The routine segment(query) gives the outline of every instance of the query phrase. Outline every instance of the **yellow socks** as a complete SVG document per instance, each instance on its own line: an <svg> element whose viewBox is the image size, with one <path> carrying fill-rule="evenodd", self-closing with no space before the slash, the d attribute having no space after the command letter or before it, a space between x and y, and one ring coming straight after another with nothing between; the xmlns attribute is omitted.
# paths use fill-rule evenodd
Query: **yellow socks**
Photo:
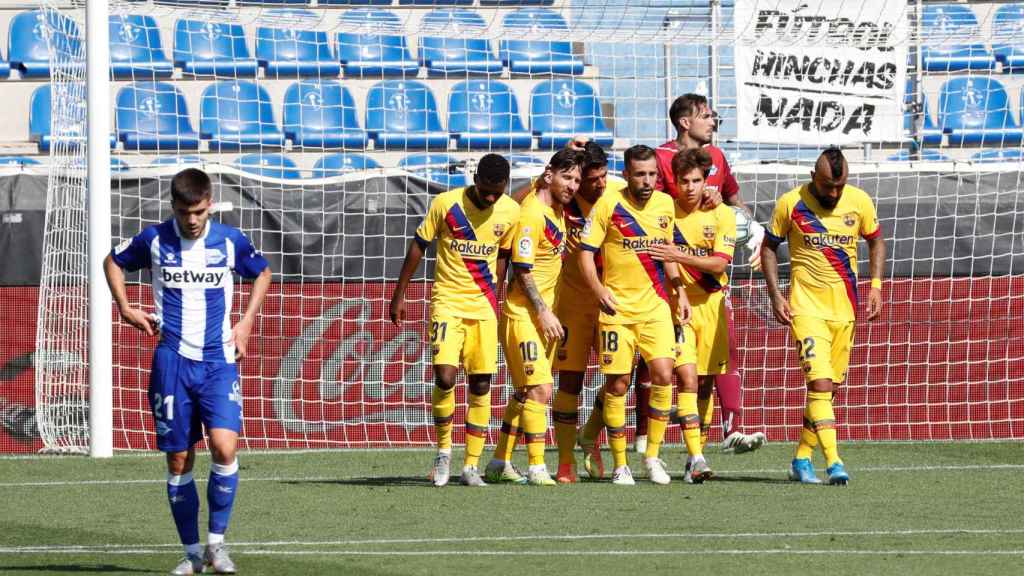
<svg viewBox="0 0 1024 576"><path fill-rule="evenodd" d="M434 419L437 447L439 451L451 451L452 441L452 424L455 407L455 389L444 390L435 385L432 392L432 414Z"/></svg>
<svg viewBox="0 0 1024 576"><path fill-rule="evenodd" d="M826 459L826 465L831 466L840 460L838 453L837 438L835 427L835 417L832 404L832 392L808 392L807 397L806 413L811 421Z"/></svg>
<svg viewBox="0 0 1024 576"><path fill-rule="evenodd" d="M795 459L811 459L815 448L818 444L818 437L814 430L814 426L810 419L808 408L806 406L800 436L800 440L796 450Z"/></svg>
<svg viewBox="0 0 1024 576"><path fill-rule="evenodd" d="M523 405L513 393L509 398L505 408L501 430L494 453L494 459L507 462L511 460L512 455L521 426L520 422L523 409Z"/></svg>
<svg viewBox="0 0 1024 576"><path fill-rule="evenodd" d="M487 436L490 417L490 392L483 395L468 394L468 408L465 420L466 444L464 466L478 466L479 462Z"/></svg>
<svg viewBox="0 0 1024 576"><path fill-rule="evenodd" d="M700 439L702 449L707 445L714 414L714 397L710 393L705 397L697 397L697 408L700 419Z"/></svg>
<svg viewBox="0 0 1024 576"><path fill-rule="evenodd" d="M599 390L595 398L592 412L589 417L582 430L582 437L590 441L596 442L601 430L605 426L604 411L604 392Z"/></svg>
<svg viewBox="0 0 1024 576"><path fill-rule="evenodd" d="M528 398L523 406L522 417L522 427L527 444L528 464L532 466L544 465L545 438L548 426L547 421L547 406L534 400Z"/></svg>
<svg viewBox="0 0 1024 576"><path fill-rule="evenodd" d="M615 469L627 465L625 428L626 413L625 408L626 400L625 396L617 396L609 393L604 396L603 420L607 428L609 446L613 455Z"/></svg>
<svg viewBox="0 0 1024 576"><path fill-rule="evenodd" d="M645 458L658 458L660 446L664 439L672 406L672 386L658 386L652 385L650 391L647 434L648 440L645 454Z"/></svg>
<svg viewBox="0 0 1024 576"><path fill-rule="evenodd" d="M576 430L578 422L578 396L564 391L559 390L554 397L552 409L552 418L554 422L555 437L558 448L559 460L559 465L574 464L573 450L576 443Z"/></svg>
<svg viewBox="0 0 1024 576"><path fill-rule="evenodd" d="M685 443L690 457L702 456L701 427L701 422L698 410L697 393L693 392L680 392L677 399L678 405L678 410L677 414L681 422L683 437Z"/></svg>

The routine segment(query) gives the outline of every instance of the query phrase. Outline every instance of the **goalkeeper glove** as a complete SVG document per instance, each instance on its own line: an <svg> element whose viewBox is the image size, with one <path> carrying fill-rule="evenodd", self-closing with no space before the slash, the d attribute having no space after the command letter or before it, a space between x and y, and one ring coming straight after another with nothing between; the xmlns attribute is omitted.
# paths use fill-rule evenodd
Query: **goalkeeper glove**
<svg viewBox="0 0 1024 576"><path fill-rule="evenodd" d="M749 238L745 245L746 249L750 251L751 255L749 262L753 270L757 271L761 271L761 247L765 234L765 229L762 225L752 219L749 224Z"/></svg>

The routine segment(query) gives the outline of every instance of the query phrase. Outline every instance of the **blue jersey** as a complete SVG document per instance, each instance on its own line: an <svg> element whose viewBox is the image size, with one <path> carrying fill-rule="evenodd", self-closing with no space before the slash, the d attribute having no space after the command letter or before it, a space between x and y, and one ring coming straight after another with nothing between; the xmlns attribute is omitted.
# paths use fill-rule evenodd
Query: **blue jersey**
<svg viewBox="0 0 1024 576"><path fill-rule="evenodd" d="M177 222L173 218L158 225L149 226L133 238L122 243L113 250L112 258L117 265L127 271L149 269L152 276L153 297L161 330L161 345L175 351L183 357L194 360L234 363L235 351L231 336L230 314L232 309L233 271L246 278L256 278L269 264L241 231L233 227L210 221L202 235L193 241L180 236Z"/></svg>

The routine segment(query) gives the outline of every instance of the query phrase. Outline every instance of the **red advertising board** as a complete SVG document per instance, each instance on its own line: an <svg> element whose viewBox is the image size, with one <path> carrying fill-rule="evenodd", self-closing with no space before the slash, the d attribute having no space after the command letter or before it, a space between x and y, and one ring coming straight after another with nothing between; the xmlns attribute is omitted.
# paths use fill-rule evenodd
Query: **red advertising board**
<svg viewBox="0 0 1024 576"><path fill-rule="evenodd" d="M296 284L275 285L267 300L241 369L244 395L244 445L249 448L303 448L426 445L432 441L430 405L431 375L425 335L429 285L416 285L409 290L409 321L397 328L387 320L391 284L376 283ZM988 279L894 280L886 285L887 307L880 321L859 324L849 378L837 397L837 413L843 438L872 440L1024 438L1024 347L1024 276ZM771 320L760 283L736 286L733 293L745 388L743 428L767 432L771 440L795 440L799 431L805 391L786 329ZM34 428L33 355L38 288L0 288L0 452L28 452L42 447ZM115 447L137 449L156 448L146 398L148 367L156 341L118 322L115 326ZM508 393L502 371L492 386L494 432ZM137 287L132 296L149 306L149 288ZM461 427L456 428L456 442L461 441ZM458 402L465 401L460 385ZM461 407L455 422L463 421Z"/></svg>

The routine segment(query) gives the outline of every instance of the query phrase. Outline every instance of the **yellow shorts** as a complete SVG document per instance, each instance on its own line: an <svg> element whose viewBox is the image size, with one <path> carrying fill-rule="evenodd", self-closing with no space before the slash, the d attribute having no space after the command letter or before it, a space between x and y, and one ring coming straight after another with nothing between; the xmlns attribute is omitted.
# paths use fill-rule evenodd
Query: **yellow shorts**
<svg viewBox="0 0 1024 576"><path fill-rule="evenodd" d="M540 335L533 321L504 318L501 329L501 336L508 373L515 389L553 383L552 366L556 347L554 342L546 343L544 338Z"/></svg>
<svg viewBox="0 0 1024 576"><path fill-rule="evenodd" d="M600 355L599 360L602 373L616 375L627 374L632 371L636 352L647 362L660 358L675 359L675 341L673 325L670 317L662 317L634 324L599 324Z"/></svg>
<svg viewBox="0 0 1024 576"><path fill-rule="evenodd" d="M832 321L806 316L795 316L792 322L792 334L796 341L796 347L802 371L807 382L819 379L829 379L837 384L843 382L846 378L855 332L855 321Z"/></svg>
<svg viewBox="0 0 1024 576"><path fill-rule="evenodd" d="M676 335L678 352L675 359L675 368L690 363L696 364L698 375L715 375L727 373L729 368L729 331L726 301L723 291L709 294L703 301L694 299L691 303L692 314L688 324L681 329L676 325Z"/></svg>
<svg viewBox="0 0 1024 576"><path fill-rule="evenodd" d="M556 307L555 312L561 323L565 334L558 347L554 368L560 371L586 372L592 350L598 350L597 338L599 313L597 308L586 309L570 302L563 304L561 300Z"/></svg>
<svg viewBox="0 0 1024 576"><path fill-rule="evenodd" d="M433 365L462 365L466 374L495 374L497 366L497 321L492 319L481 320L455 317L445 312L432 312L429 330Z"/></svg>

